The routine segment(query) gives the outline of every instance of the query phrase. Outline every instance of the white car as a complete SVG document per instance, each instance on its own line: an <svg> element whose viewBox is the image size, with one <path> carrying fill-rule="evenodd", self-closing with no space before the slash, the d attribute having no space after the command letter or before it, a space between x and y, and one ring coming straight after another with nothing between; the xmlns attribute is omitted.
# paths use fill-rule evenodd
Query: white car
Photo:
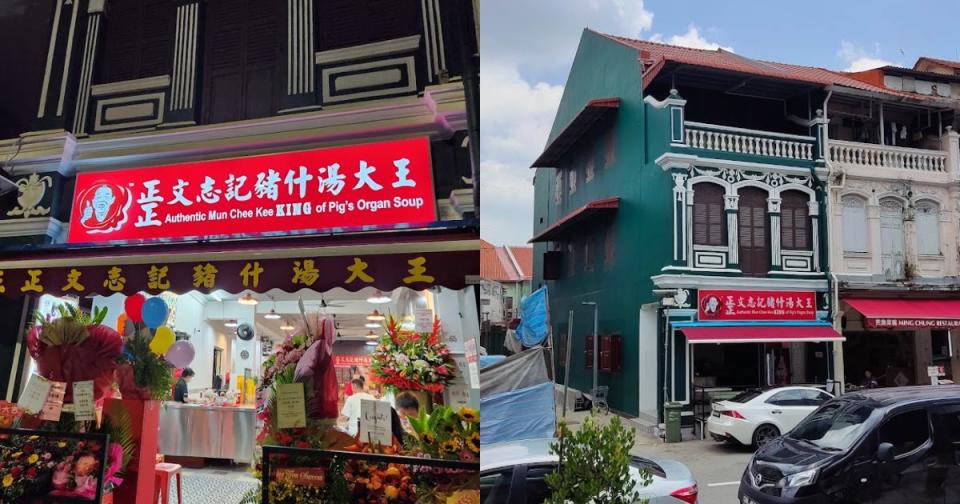
<svg viewBox="0 0 960 504"><path fill-rule="evenodd" d="M720 441L736 441L744 445L752 445L759 448L794 428L797 424L826 401L834 397L830 394L817 388L797 386L789 386L771 389L746 391L731 399L714 403L711 414L707 422L707 430L714 439Z"/></svg>
<svg viewBox="0 0 960 504"><path fill-rule="evenodd" d="M549 445L557 439L535 439L500 443L483 446L481 450L480 504L540 504L551 494L543 476L554 471L558 462L558 457L550 453ZM629 470L633 479L639 482L641 469L649 470L653 478L649 486L637 487L642 502L653 504L698 504L698 485L686 466L673 460L643 458L632 456Z"/></svg>

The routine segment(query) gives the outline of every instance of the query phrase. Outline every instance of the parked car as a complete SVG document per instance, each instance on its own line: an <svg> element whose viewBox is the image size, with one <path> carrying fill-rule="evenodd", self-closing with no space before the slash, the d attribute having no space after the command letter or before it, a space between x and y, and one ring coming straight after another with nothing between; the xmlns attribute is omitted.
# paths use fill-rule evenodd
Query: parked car
<svg viewBox="0 0 960 504"><path fill-rule="evenodd" d="M799 422L833 396L823 390L811 387L795 386L788 386L763 390L759 389L744 392L729 400L714 403L711 414L707 422L707 430L714 439L720 441L735 441L745 445L751 445L760 448L796 426Z"/></svg>
<svg viewBox="0 0 960 504"><path fill-rule="evenodd" d="M826 403L788 433L757 451L742 476L738 494L741 504L809 504L832 503L889 504L946 504L960 502L960 385L944 385L865 390L844 395Z"/></svg>
<svg viewBox="0 0 960 504"><path fill-rule="evenodd" d="M482 446L480 486L482 504L540 504L551 494L543 476L554 471L558 462L558 457L550 453L550 445L556 439L535 439ZM682 464L672 460L652 459L632 457L630 470L633 479L639 483L641 471L645 469L652 473L651 485L637 488L641 496L641 501L645 499L652 504L698 504L698 486L690 471Z"/></svg>

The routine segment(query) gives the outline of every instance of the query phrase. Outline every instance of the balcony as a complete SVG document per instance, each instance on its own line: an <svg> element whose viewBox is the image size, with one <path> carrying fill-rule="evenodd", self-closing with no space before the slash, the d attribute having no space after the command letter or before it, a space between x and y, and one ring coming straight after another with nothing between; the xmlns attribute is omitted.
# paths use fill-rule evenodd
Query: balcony
<svg viewBox="0 0 960 504"><path fill-rule="evenodd" d="M898 147L837 140L829 140L829 147L830 160L835 163L872 168L888 168L936 174L949 172L947 151Z"/></svg>
<svg viewBox="0 0 960 504"><path fill-rule="evenodd" d="M816 138L809 136L803 136L717 125L688 121L684 121L685 145L692 149L696 149L743 155L766 157L805 162L815 161L816 147Z"/></svg>

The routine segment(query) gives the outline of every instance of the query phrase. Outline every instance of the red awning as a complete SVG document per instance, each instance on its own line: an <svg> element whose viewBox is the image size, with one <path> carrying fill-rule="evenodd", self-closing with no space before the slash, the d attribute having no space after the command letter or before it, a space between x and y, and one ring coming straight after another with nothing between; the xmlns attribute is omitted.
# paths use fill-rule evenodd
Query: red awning
<svg viewBox="0 0 960 504"><path fill-rule="evenodd" d="M547 146L537 160L532 164L530 168L543 167L556 167L566 152L586 133L598 122L613 115L619 109L619 97L594 99L588 102L584 107Z"/></svg>
<svg viewBox="0 0 960 504"><path fill-rule="evenodd" d="M960 299L875 299L852 298L843 300L865 317L867 327L874 328L913 328L960 327Z"/></svg>
<svg viewBox="0 0 960 504"><path fill-rule="evenodd" d="M828 325L802 325L794 326L772 325L727 325L723 326L696 326L680 328L691 344L700 343L752 343L775 342L812 342L845 341L843 337Z"/></svg>
<svg viewBox="0 0 960 504"><path fill-rule="evenodd" d="M619 198L616 197L599 200L595 200L564 216L555 222L549 227L529 240L529 243L539 242L554 241L560 240L571 232L575 232L579 224L616 212L619 206Z"/></svg>

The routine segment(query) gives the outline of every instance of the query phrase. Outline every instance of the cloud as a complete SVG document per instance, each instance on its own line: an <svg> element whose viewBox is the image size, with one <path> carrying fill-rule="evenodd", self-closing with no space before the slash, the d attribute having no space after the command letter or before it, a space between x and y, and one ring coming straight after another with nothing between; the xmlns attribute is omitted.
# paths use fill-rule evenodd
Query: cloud
<svg viewBox="0 0 960 504"><path fill-rule="evenodd" d="M646 9L642 0L582 0L545 2L541 0L484 0L481 4L480 18L482 66L491 61L509 63L521 69L542 72L564 71L569 66L576 49L581 31L586 27L599 31L637 37L652 26L654 14Z"/></svg>
<svg viewBox="0 0 960 504"><path fill-rule="evenodd" d="M837 56L846 66L843 71L853 72L857 72L890 65L897 65L897 64L879 57L879 44L876 44L873 54L856 45L843 39L837 52Z"/></svg>
<svg viewBox="0 0 960 504"><path fill-rule="evenodd" d="M667 39L664 39L663 35L658 33L650 37L651 41L692 48L711 50L722 49L729 52L734 52L733 48L728 46L723 46L717 43L706 40L701 34L698 27L691 24L686 33L679 35L674 35Z"/></svg>
<svg viewBox="0 0 960 504"><path fill-rule="evenodd" d="M482 212L481 235L495 244L523 244L532 236L533 216L533 193L532 180L534 172L529 166L539 154L544 146L563 92L563 86L541 82L530 83L522 77L516 67L503 64L488 64L482 68L481 91L481 203Z"/></svg>

